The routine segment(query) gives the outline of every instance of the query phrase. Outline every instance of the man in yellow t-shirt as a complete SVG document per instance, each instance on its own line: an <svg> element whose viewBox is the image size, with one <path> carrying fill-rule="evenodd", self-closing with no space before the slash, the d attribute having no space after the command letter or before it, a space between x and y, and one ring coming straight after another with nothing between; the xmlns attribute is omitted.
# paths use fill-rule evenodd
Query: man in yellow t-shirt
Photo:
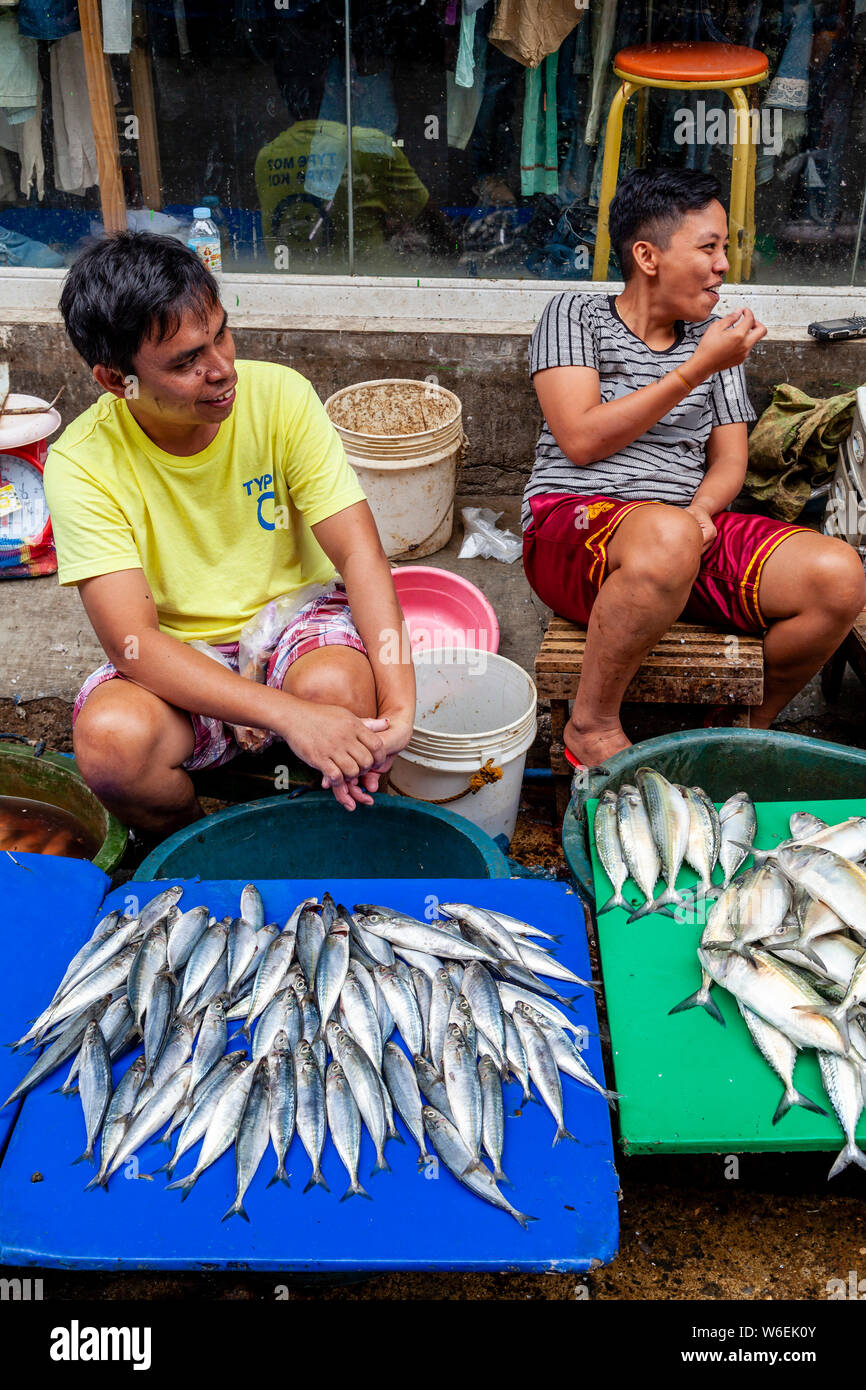
<svg viewBox="0 0 866 1390"><path fill-rule="evenodd" d="M235 731L262 731L258 744L282 737L348 808L370 803L380 777L410 738L414 714L414 677L400 608L372 515L336 432L308 380L279 364L237 361L217 283L192 252L170 237L124 233L88 248L69 272L60 301L68 334L105 393L67 428L50 450L44 482L56 540L60 584L75 584L109 661L86 681L74 708L74 750L83 776L104 803L128 824L146 832L167 833L200 815L188 771L226 761L238 751ZM237 640L243 626L274 599L297 594L298 609L268 649L263 684L238 674Z"/></svg>

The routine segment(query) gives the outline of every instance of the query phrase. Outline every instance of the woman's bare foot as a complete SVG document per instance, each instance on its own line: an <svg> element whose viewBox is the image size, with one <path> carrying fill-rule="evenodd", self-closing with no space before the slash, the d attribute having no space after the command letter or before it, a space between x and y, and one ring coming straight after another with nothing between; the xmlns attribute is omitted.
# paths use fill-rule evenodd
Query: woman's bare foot
<svg viewBox="0 0 866 1390"><path fill-rule="evenodd" d="M586 725L578 727L570 718L564 729L564 741L568 749L578 761L587 767L597 766L615 754L632 745L618 721L609 724L592 726Z"/></svg>

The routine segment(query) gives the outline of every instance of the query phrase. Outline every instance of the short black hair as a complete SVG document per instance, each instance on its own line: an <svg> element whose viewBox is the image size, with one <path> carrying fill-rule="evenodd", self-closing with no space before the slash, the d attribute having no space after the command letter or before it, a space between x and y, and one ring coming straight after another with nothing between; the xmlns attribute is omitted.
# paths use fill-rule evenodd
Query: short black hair
<svg viewBox="0 0 866 1390"><path fill-rule="evenodd" d="M721 185L713 175L693 170L644 169L631 170L621 181L610 206L610 241L618 258L625 281L629 279L635 268L632 251L635 242L646 239L665 249L681 220L688 212L701 210L715 200L721 201Z"/></svg>
<svg viewBox="0 0 866 1390"><path fill-rule="evenodd" d="M221 301L216 280L191 249L172 237L142 232L121 232L93 243L81 253L66 277L59 305L71 342L90 367L100 364L128 373L144 340L153 333L160 340L175 334L186 311L193 308L204 322Z"/></svg>

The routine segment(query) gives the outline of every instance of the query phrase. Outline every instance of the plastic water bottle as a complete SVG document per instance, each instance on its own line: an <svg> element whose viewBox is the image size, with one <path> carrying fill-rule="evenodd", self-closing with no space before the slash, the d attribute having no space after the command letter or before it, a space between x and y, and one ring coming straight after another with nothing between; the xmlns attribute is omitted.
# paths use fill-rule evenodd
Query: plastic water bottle
<svg viewBox="0 0 866 1390"><path fill-rule="evenodd" d="M237 239L231 230L229 222L217 195L207 195L202 198L202 206L208 206L210 219L216 227L221 240L222 254L224 260L237 260Z"/></svg>
<svg viewBox="0 0 866 1390"><path fill-rule="evenodd" d="M204 205L193 208L193 221L187 239L187 244L196 254L210 272L219 275L222 270L222 260L221 239L218 229L210 215L210 209Z"/></svg>

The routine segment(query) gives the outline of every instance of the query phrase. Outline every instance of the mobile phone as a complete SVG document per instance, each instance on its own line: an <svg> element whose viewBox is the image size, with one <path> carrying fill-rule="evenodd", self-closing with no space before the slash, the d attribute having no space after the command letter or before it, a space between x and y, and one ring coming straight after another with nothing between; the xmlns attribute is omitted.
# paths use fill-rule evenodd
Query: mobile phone
<svg viewBox="0 0 866 1390"><path fill-rule="evenodd" d="M822 341L835 340L844 340L866 336L866 317L854 317L814 322L808 325L808 333L815 338Z"/></svg>

